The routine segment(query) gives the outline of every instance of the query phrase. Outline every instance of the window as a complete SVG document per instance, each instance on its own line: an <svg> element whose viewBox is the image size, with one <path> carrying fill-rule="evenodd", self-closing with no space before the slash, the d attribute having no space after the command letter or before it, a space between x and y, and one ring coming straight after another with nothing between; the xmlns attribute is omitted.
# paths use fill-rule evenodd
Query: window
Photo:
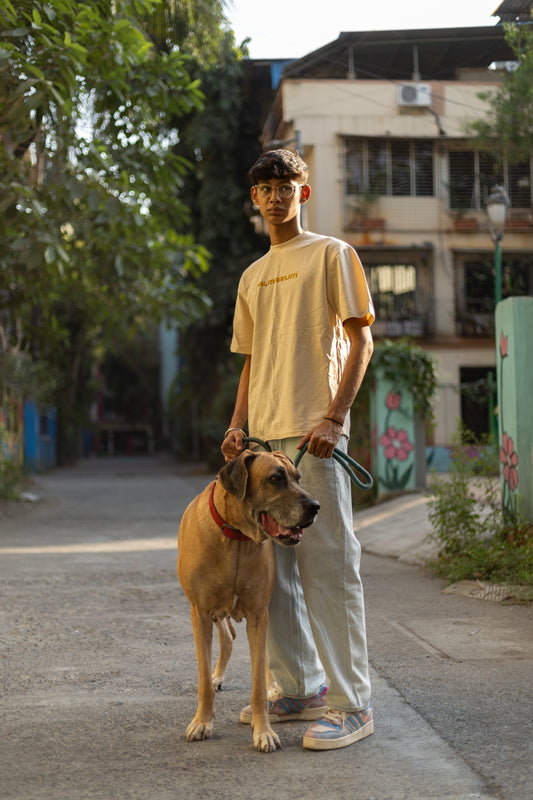
<svg viewBox="0 0 533 800"><path fill-rule="evenodd" d="M458 151L449 153L449 165L450 207L454 209L467 209L476 207L476 194L475 165L474 152L469 152Z"/></svg>
<svg viewBox="0 0 533 800"><path fill-rule="evenodd" d="M530 167L530 163L525 162L508 166L508 174L507 185L511 206L515 208L530 208L533 196L531 191L532 179Z"/></svg>
<svg viewBox="0 0 533 800"><path fill-rule="evenodd" d="M493 413L493 395L496 382L495 369L486 367L460 367L460 376L461 420L466 429L479 437L485 435L494 430L496 422Z"/></svg>
<svg viewBox="0 0 533 800"><path fill-rule="evenodd" d="M348 138L344 140L345 195L363 195L361 194L396 196L432 196L434 192L433 142L401 139L370 139Z"/></svg>
<svg viewBox="0 0 533 800"><path fill-rule="evenodd" d="M393 337L410 336L420 337L429 335L429 271L424 268L427 258L427 253L415 253L412 260L396 263L387 262L386 257L380 259L378 253L362 255L376 312L376 320L372 329L376 336L389 336ZM376 263L368 263L370 258Z"/></svg>
<svg viewBox="0 0 533 800"><path fill-rule="evenodd" d="M353 140L350 147L346 147L345 158L345 180L346 194L351 195L359 195L364 193L365 189L365 183L363 167L363 140Z"/></svg>
<svg viewBox="0 0 533 800"><path fill-rule="evenodd" d="M461 254L458 258L459 277L457 298L459 330L460 335L469 337L486 336L494 336L494 299L495 295L494 278L494 265L492 257L474 258ZM502 267L502 299L511 296L533 296L533 258L530 254L521 256L507 255L504 251Z"/></svg>
<svg viewBox="0 0 533 800"><path fill-rule="evenodd" d="M414 164L415 194L418 196L432 196L434 192L433 161L433 143L426 141L416 141L412 144L414 151Z"/></svg>
<svg viewBox="0 0 533 800"><path fill-rule="evenodd" d="M531 204L531 166L528 161L517 164L499 163L489 154L467 149L451 149L448 155L450 208L455 210L470 209L483 210L486 197L494 185L502 184L507 187L511 208L529 208Z"/></svg>
<svg viewBox="0 0 533 800"><path fill-rule="evenodd" d="M396 264L376 266L371 269L370 283L371 293L376 305L377 316L383 319L400 321L412 318L415 311L416 269L411 265Z"/></svg>
<svg viewBox="0 0 533 800"><path fill-rule="evenodd" d="M368 174L368 187L369 191L376 195L384 195L388 194L387 187L388 183L387 179L388 175L388 147L386 142L378 140L370 140L367 144Z"/></svg>
<svg viewBox="0 0 533 800"><path fill-rule="evenodd" d="M479 173L479 189L478 196L481 207L484 207L485 199L490 193L493 186L504 184L504 176L502 166L497 164L493 157L485 153L478 153Z"/></svg>
<svg viewBox="0 0 533 800"><path fill-rule="evenodd" d="M467 260L464 265L464 313L462 317L462 334L467 336L492 335L494 331L494 304L495 300L494 287L494 272L492 262L488 260Z"/></svg>
<svg viewBox="0 0 533 800"><path fill-rule="evenodd" d="M392 195L411 196L411 181L410 148L409 142L403 141L395 141L391 143L391 169Z"/></svg>

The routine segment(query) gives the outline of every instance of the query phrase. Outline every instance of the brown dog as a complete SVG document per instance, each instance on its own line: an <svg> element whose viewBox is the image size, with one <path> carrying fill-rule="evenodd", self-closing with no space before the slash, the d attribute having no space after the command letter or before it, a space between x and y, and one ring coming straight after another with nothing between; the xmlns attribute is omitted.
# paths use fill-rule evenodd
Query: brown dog
<svg viewBox="0 0 533 800"><path fill-rule="evenodd" d="M268 606L274 582L274 564L272 541L288 547L299 544L303 528L312 525L320 504L299 486L299 473L284 453L254 452L247 450L220 470L218 479L193 500L184 513L178 534L178 577L191 605L191 615L196 647L199 677L197 711L186 732L187 741L210 738L213 726L215 689L220 688L231 653L235 634L230 618L239 621L246 617L252 668L252 692L251 699L254 748L264 752L274 751L281 743L271 727L268 715L266 645L268 622ZM221 652L215 670L211 677L211 656L213 621L217 624Z"/></svg>

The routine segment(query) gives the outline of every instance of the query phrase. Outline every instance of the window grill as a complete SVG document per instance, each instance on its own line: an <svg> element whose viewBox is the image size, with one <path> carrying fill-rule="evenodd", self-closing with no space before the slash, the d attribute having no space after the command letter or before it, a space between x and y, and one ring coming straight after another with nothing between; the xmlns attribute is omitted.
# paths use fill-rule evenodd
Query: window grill
<svg viewBox="0 0 533 800"><path fill-rule="evenodd" d="M511 164L506 160L502 163L498 162L489 154L465 148L463 149L451 149L448 154L449 188L450 209L455 210L484 210L486 197L496 184L503 184L507 190L511 209L529 209L532 201L531 190L532 180L531 163L527 161Z"/></svg>
<svg viewBox="0 0 533 800"><path fill-rule="evenodd" d="M346 195L399 196L434 196L434 188L433 141L398 139L379 139L347 138L344 142L345 188Z"/></svg>
<svg viewBox="0 0 533 800"><path fill-rule="evenodd" d="M398 337L405 336L421 337L429 335L428 302L427 270L420 266L418 268L412 263L377 263L366 266L369 284L376 312L376 320L373 326L373 331L376 336Z"/></svg>

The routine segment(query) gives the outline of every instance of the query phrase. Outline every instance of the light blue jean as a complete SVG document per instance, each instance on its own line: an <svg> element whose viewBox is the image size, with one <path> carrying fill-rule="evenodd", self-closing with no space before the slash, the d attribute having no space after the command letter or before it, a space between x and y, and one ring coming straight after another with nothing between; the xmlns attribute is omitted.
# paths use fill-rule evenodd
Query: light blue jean
<svg viewBox="0 0 533 800"><path fill-rule="evenodd" d="M291 549L275 545L276 577L269 609L268 655L269 667L279 689L285 696L308 697L314 695L327 678L329 685L327 700L329 708L345 711L362 710L369 704L370 695L363 592L359 571L361 548L353 530L350 478L340 464L333 459L320 459L306 453L300 462L301 485L322 504L316 520L306 531L300 544ZM268 441L273 450L283 450L292 459L296 457L299 438ZM342 436L337 448L347 451L347 438Z"/></svg>

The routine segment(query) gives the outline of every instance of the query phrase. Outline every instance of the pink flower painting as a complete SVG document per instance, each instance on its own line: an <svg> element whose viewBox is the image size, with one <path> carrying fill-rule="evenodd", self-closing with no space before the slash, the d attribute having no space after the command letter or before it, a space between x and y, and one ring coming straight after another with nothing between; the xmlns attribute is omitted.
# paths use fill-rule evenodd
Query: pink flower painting
<svg viewBox="0 0 533 800"><path fill-rule="evenodd" d="M399 461L405 461L413 448L412 444L408 441L408 436L405 430L395 428L390 425L380 438L380 443L385 449L384 455L387 460L397 459Z"/></svg>
<svg viewBox="0 0 533 800"><path fill-rule="evenodd" d="M500 353L502 358L505 358L507 354L508 348L508 337L504 337L503 331L501 332L500 345Z"/></svg>
<svg viewBox="0 0 533 800"><path fill-rule="evenodd" d="M512 437L506 432L502 432L499 453L503 479L502 488L502 508L506 517L510 520L517 520L518 497L515 493L518 488L519 482L518 456ZM500 399L499 418L500 430L505 431L509 424L504 401L506 396L504 389L506 384L504 377L504 367L506 360L513 361L512 351L509 351L509 336L504 335L504 331L501 329L499 346L500 364L499 376L500 384L498 395Z"/></svg>
<svg viewBox="0 0 533 800"><path fill-rule="evenodd" d="M518 471L517 473L518 457L514 449L513 439L504 432L502 436L502 445L500 448L500 461L503 465L503 474L505 483L508 484L511 491L517 490L518 484Z"/></svg>
<svg viewBox="0 0 533 800"><path fill-rule="evenodd" d="M396 410L400 407L401 399L401 393L396 393L392 391L389 391L386 398L386 404L387 408L391 411Z"/></svg>
<svg viewBox="0 0 533 800"><path fill-rule="evenodd" d="M409 440L409 436L406 430L397 426L391 425L392 418L401 416L405 419L405 411L402 411L401 404L402 397L399 391L390 390L386 395L385 400L386 413L384 424L384 431L379 437L376 430L376 443L383 447L383 455L385 459L384 473L378 477L381 484L387 490L396 491L405 489L411 477L414 468L412 453L413 445Z"/></svg>

